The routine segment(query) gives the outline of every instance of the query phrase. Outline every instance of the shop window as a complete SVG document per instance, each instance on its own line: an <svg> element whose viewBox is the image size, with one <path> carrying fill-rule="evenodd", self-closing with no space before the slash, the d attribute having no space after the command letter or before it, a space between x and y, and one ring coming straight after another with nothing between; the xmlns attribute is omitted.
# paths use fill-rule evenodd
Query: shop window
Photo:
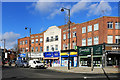
<svg viewBox="0 0 120 80"><path fill-rule="evenodd" d="M115 25L115 29L120 29L120 22L116 22Z"/></svg>
<svg viewBox="0 0 120 80"><path fill-rule="evenodd" d="M99 24L97 23L98 24L94 24L94 31L99 30Z"/></svg>
<svg viewBox="0 0 120 80"><path fill-rule="evenodd" d="M113 36L109 35L108 37L107 35L107 43L108 43L112 44L113 42Z"/></svg>
<svg viewBox="0 0 120 80"><path fill-rule="evenodd" d="M82 33L86 33L86 27L82 27Z"/></svg>
<svg viewBox="0 0 120 80"><path fill-rule="evenodd" d="M82 46L86 46L86 39L82 39Z"/></svg>
<svg viewBox="0 0 120 80"><path fill-rule="evenodd" d="M76 37L76 31L73 32L73 37Z"/></svg>
<svg viewBox="0 0 120 80"><path fill-rule="evenodd" d="M91 32L92 30L92 25L88 26L88 32Z"/></svg>
<svg viewBox="0 0 120 80"><path fill-rule="evenodd" d="M108 29L113 29L113 22L108 22L107 21Z"/></svg>

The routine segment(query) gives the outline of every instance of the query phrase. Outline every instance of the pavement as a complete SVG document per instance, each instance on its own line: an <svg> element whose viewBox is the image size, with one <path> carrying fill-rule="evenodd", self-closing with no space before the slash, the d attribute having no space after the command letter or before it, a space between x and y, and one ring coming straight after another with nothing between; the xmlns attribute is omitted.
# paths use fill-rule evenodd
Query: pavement
<svg viewBox="0 0 120 80"><path fill-rule="evenodd" d="M97 74L106 73L120 73L120 72L119 68L110 67L106 67L102 69L103 68L98 67L100 68L97 67L92 70L94 71L91 71L91 67L71 67L69 71L68 68L69 67L48 67L48 69L57 71L62 72L66 72L79 73L92 73L93 75L93 73Z"/></svg>

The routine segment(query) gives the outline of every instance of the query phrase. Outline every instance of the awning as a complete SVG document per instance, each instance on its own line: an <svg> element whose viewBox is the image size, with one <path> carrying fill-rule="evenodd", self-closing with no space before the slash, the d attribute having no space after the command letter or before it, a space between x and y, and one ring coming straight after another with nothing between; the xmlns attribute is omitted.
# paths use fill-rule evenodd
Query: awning
<svg viewBox="0 0 120 80"><path fill-rule="evenodd" d="M77 52L70 52L70 55L77 55ZM60 54L61 56L64 55L69 55L67 54L69 53L65 52Z"/></svg>
<svg viewBox="0 0 120 80"><path fill-rule="evenodd" d="M47 57L42 59L59 59L59 57L52 57L54 58L50 57Z"/></svg>

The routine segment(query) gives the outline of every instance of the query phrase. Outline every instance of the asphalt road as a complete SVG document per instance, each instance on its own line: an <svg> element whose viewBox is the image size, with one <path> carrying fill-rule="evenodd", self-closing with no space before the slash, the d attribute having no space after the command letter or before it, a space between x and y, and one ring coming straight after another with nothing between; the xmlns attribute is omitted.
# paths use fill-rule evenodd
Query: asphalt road
<svg viewBox="0 0 120 80"><path fill-rule="evenodd" d="M51 80L55 79L60 80L74 80L72 79L77 80L120 80L120 74L107 74L108 78L107 78L105 74L91 74L75 73L66 73L54 71L47 69L35 69L23 68L9 67L6 67L2 68L2 80L29 80L33 79L32 80L36 79L41 80L41 79L44 80Z"/></svg>

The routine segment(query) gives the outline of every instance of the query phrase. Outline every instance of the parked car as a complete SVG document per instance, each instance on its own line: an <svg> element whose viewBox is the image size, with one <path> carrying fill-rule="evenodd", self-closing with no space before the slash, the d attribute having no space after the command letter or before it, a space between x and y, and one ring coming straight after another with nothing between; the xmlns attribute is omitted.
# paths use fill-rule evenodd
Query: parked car
<svg viewBox="0 0 120 80"><path fill-rule="evenodd" d="M24 60L17 60L15 63L15 67L28 67L28 62Z"/></svg>
<svg viewBox="0 0 120 80"><path fill-rule="evenodd" d="M38 60L30 60L29 63L29 67L32 68L44 68L44 63L43 63Z"/></svg>

